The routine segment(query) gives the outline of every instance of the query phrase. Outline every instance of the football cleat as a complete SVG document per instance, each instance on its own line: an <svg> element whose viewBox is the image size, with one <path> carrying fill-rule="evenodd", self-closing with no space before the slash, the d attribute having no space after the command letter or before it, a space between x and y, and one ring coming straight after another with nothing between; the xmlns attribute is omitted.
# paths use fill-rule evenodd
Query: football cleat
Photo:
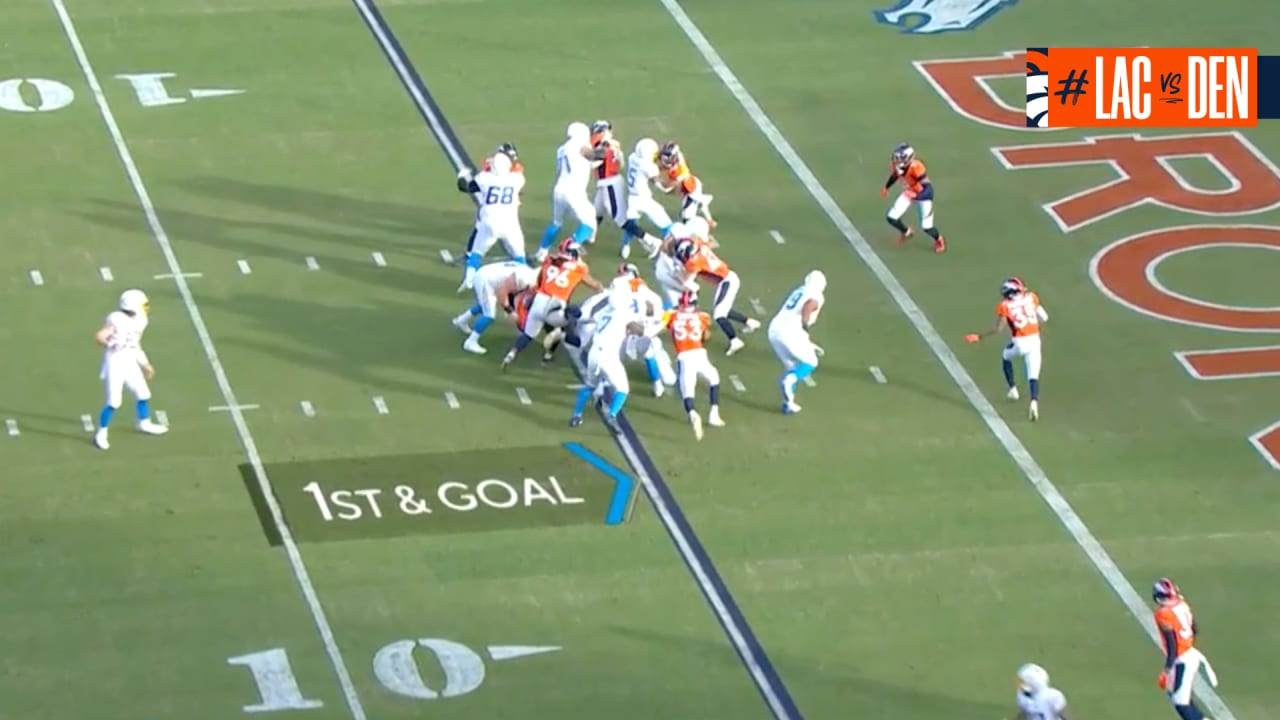
<svg viewBox="0 0 1280 720"><path fill-rule="evenodd" d="M487 349L480 345L478 341L470 337L462 344L462 349L467 352L478 355L482 355L487 353Z"/></svg>
<svg viewBox="0 0 1280 720"><path fill-rule="evenodd" d="M108 428L99 428L95 433L93 439L93 443L99 450L108 450L110 446L108 439Z"/></svg>
<svg viewBox="0 0 1280 720"><path fill-rule="evenodd" d="M569 423L569 427L577 427L581 425L583 421L582 415L574 415L570 418Z"/></svg>
<svg viewBox="0 0 1280 720"><path fill-rule="evenodd" d="M712 406L708 415L708 423L714 427L723 427L726 425L720 414L718 406Z"/></svg>
<svg viewBox="0 0 1280 720"><path fill-rule="evenodd" d="M1029 420L1033 422L1037 421L1039 419L1038 404L1038 400L1031 400L1029 406L1028 412Z"/></svg>
<svg viewBox="0 0 1280 720"><path fill-rule="evenodd" d="M696 411L691 410L688 415L695 437L698 441L702 441L704 432L701 418Z"/></svg>
<svg viewBox="0 0 1280 720"><path fill-rule="evenodd" d="M782 413L785 415L791 415L798 414L802 408L797 404L793 402L787 402L782 405Z"/></svg>
<svg viewBox="0 0 1280 720"><path fill-rule="evenodd" d="M913 233L912 229L909 226L906 231L900 234L895 242L898 245L902 245L906 243L908 239L912 237Z"/></svg>
<svg viewBox="0 0 1280 720"><path fill-rule="evenodd" d="M732 356L745 347L745 343L741 338L735 337L730 341L728 349L726 351L726 356Z"/></svg>
<svg viewBox="0 0 1280 720"><path fill-rule="evenodd" d="M452 325L460 331L464 333L470 334L471 330L468 314L457 316L452 319Z"/></svg>
<svg viewBox="0 0 1280 720"><path fill-rule="evenodd" d="M743 332L749 334L754 332L761 327L760 321L754 318L748 318L743 327Z"/></svg>
<svg viewBox="0 0 1280 720"><path fill-rule="evenodd" d="M934 241L934 250L936 254L941 254L945 252L947 247L945 240L940 234Z"/></svg>
<svg viewBox="0 0 1280 720"><path fill-rule="evenodd" d="M1018 400L1020 396L1018 388L1015 386L1009 388L1006 396L1009 400L1014 401Z"/></svg>
<svg viewBox="0 0 1280 720"><path fill-rule="evenodd" d="M140 421L136 428L141 432L148 435L163 435L170 431L168 427L157 423L148 418Z"/></svg>

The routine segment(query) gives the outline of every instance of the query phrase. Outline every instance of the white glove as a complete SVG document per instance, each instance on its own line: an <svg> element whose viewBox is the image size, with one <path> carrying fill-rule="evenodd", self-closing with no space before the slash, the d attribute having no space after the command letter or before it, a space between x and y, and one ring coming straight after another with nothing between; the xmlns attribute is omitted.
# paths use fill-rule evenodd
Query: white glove
<svg viewBox="0 0 1280 720"><path fill-rule="evenodd" d="M473 178L473 169L465 167L459 171L457 177L461 180L469 180Z"/></svg>
<svg viewBox="0 0 1280 720"><path fill-rule="evenodd" d="M817 356L821 357L825 355L825 350L820 346L814 343L813 350Z"/></svg>

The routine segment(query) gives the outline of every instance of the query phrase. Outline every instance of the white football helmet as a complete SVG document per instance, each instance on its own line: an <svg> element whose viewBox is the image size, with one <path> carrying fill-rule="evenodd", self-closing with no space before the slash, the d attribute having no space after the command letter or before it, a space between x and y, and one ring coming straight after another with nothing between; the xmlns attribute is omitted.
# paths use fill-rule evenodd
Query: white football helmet
<svg viewBox="0 0 1280 720"><path fill-rule="evenodd" d="M636 144L634 151L636 155L652 161L655 160L659 149L656 141L651 138L641 138Z"/></svg>
<svg viewBox="0 0 1280 720"><path fill-rule="evenodd" d="M511 159L505 153L496 153L490 160L490 170L494 173L500 175L504 175L511 171L512 165Z"/></svg>
<svg viewBox="0 0 1280 720"><path fill-rule="evenodd" d="M819 270L813 270L806 275L804 281L805 286L813 289L818 292L823 292L827 285L827 280L825 274Z"/></svg>
<svg viewBox="0 0 1280 720"><path fill-rule="evenodd" d="M590 130L588 126L581 122L574 122L568 125L566 132L566 136L567 140L579 140L585 143L590 139Z"/></svg>
<svg viewBox="0 0 1280 720"><path fill-rule="evenodd" d="M149 310L149 298L143 291L135 289L129 289L122 294L119 301L119 309L125 312L137 314L146 314Z"/></svg>
<svg viewBox="0 0 1280 720"><path fill-rule="evenodd" d="M1033 663L1028 663L1019 668L1017 675L1018 683L1021 690L1029 692L1039 692L1049 686L1049 676L1046 670L1040 666Z"/></svg>
<svg viewBox="0 0 1280 720"><path fill-rule="evenodd" d="M709 225L705 219L701 217L694 217L684 223L686 229L688 233L697 238L704 240L709 239L710 229Z"/></svg>

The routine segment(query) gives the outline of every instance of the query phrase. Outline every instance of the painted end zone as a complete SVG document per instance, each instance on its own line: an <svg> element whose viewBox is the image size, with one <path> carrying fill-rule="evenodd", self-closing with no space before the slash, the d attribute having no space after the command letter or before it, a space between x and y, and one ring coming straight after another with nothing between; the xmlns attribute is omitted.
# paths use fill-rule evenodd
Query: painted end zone
<svg viewBox="0 0 1280 720"><path fill-rule="evenodd" d="M636 486L631 478L588 449L575 443L571 445L289 462L268 465L285 518L298 542L321 542L412 535L534 528L597 523L616 525L628 520ZM255 483L245 482L261 517L263 504ZM262 523L272 545L279 541L272 524ZM252 469L242 466L242 475L252 480Z"/></svg>

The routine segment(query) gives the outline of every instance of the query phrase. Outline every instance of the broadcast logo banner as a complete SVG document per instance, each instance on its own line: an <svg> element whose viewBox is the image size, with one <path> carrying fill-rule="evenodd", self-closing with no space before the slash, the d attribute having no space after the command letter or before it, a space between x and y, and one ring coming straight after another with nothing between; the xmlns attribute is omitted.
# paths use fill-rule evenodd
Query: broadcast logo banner
<svg viewBox="0 0 1280 720"><path fill-rule="evenodd" d="M1028 127L1051 128L1253 128L1260 118L1280 117L1280 57L1259 57L1257 49L1239 48L1028 48L1026 62L1026 118Z"/></svg>

